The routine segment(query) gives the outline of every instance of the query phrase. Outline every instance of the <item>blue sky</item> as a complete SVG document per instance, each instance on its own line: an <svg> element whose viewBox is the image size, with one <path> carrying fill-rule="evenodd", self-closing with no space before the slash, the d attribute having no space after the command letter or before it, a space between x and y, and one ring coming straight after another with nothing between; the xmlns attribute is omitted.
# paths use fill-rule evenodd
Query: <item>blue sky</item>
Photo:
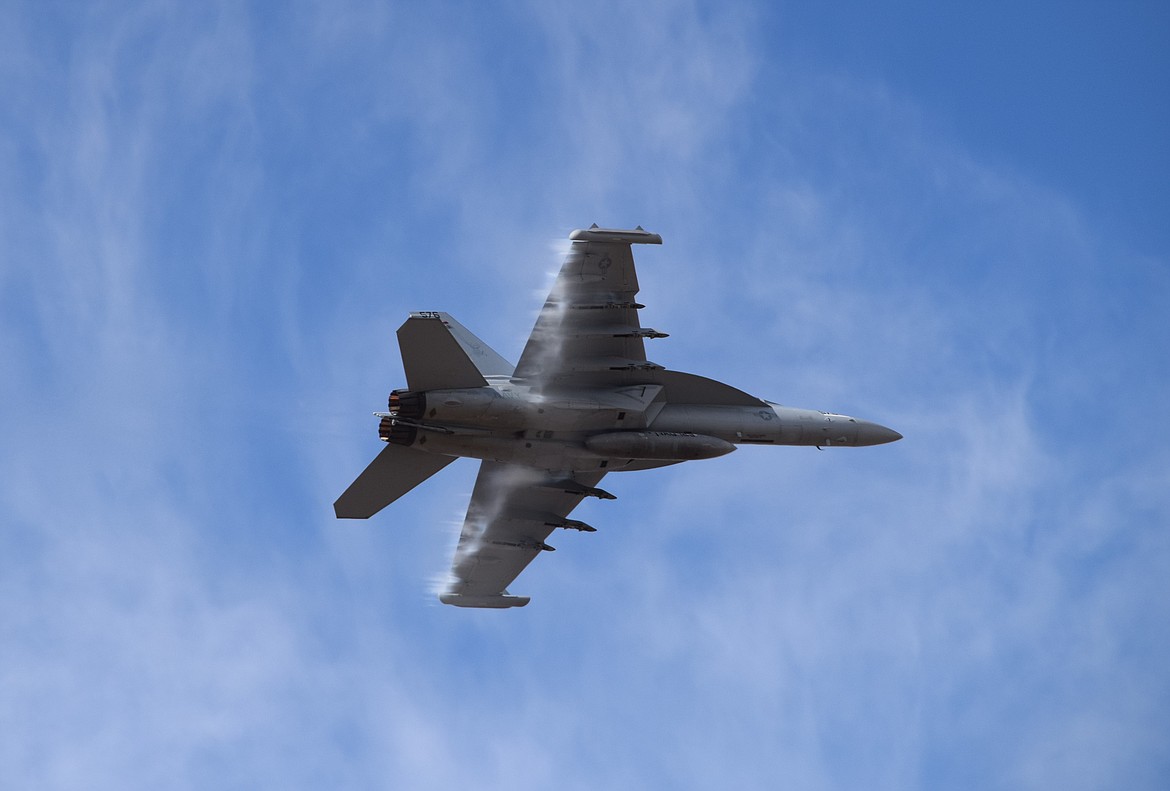
<svg viewBox="0 0 1170 791"><path fill-rule="evenodd" d="M0 775L11 788L910 788L1033 789L1164 788L1170 780L1170 438L1164 414L1170 377L1169 11L1155 3L995 3L964 11L926 3L803 5L785 3L499 4L27 3L0 9L0 437ZM618 501L585 503L577 513L600 531L566 538L511 588L534 602L510 612L459 611L434 601L431 581L446 570L477 465L460 461L367 524L334 521L330 504L380 447L372 413L403 380L393 332L410 310L447 310L514 361L559 264L568 231L594 223L658 231L663 247L637 250L645 323L672 334L651 348L655 361L722 379L780 403L852 413L902 430L902 443L852 451L746 448L721 459L605 480Z"/></svg>

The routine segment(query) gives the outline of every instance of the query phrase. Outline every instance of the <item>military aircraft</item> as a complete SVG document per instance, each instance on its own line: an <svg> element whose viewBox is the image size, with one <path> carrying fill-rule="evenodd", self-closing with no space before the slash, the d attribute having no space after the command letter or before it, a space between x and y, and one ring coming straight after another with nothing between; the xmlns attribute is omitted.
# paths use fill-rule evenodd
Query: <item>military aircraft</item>
<svg viewBox="0 0 1170 791"><path fill-rule="evenodd" d="M642 470L729 454L739 445L868 446L900 440L902 435L881 425L840 414L781 406L706 377L667 369L646 359L645 340L668 337L666 333L641 326L635 295L639 292L631 245L662 243L661 236L642 230L603 229L596 226L570 233L571 248L517 364L513 366L445 312L414 312L396 332L408 387L391 392L387 412L379 412L379 437L388 444L333 504L338 518L369 518L461 456L482 460L446 588L438 596L443 603L462 607L501 608L525 606L531 598L510 594L507 588L535 557L554 548L546 542L556 529L594 533L596 528L568 516L584 498L616 499L597 484L609 472Z"/></svg>

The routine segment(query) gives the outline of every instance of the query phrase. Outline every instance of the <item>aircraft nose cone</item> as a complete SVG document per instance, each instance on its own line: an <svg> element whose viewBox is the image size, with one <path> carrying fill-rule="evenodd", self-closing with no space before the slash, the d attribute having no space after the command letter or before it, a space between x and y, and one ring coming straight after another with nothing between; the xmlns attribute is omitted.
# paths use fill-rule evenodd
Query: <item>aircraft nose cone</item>
<svg viewBox="0 0 1170 791"><path fill-rule="evenodd" d="M862 446L884 444L902 439L903 435L894 430L876 423L858 420L858 432L856 444Z"/></svg>

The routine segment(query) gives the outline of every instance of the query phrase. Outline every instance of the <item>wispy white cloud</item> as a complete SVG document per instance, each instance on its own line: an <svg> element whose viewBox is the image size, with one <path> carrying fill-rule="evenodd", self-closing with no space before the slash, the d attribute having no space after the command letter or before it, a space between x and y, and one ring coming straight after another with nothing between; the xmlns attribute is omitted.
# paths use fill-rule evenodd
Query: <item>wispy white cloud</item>
<svg viewBox="0 0 1170 791"><path fill-rule="evenodd" d="M826 75L766 51L751 8L678 3L569 16L542 6L431 15L380 3L304 8L277 19L162 3L135 14L100 12L64 31L27 13L3 64L20 78L2 90L23 113L1 158L3 184L28 200L0 212L4 293L3 429L10 451L0 469L0 619L9 638L0 652L0 774L37 787L195 785L568 787L863 786L1094 787L1106 777L1156 787L1167 690L1164 672L1167 464L1156 419L1136 429L1126 416L1164 386L1166 365L1140 352L1166 336L1152 309L1167 294L1163 268L1119 253L1066 198L971 158L957 141L940 139L912 102L853 75ZM868 410L908 435L901 444L852 452L746 448L722 460L612 479L619 502L584 504L581 517L602 528L528 569L520 586L535 602L516 613L465 613L428 604L427 578L446 566L451 515L473 485L475 465L458 463L371 523L336 524L327 505L378 446L358 431L398 375L392 336L405 308L449 308L513 358L543 296L530 293L553 260L548 237L587 222L642 223L667 237L662 249L639 251L648 322L673 333L652 356L799 405ZM49 69L34 54L51 35L65 36L68 68ZM1067 404L1121 406L1079 414Z"/></svg>

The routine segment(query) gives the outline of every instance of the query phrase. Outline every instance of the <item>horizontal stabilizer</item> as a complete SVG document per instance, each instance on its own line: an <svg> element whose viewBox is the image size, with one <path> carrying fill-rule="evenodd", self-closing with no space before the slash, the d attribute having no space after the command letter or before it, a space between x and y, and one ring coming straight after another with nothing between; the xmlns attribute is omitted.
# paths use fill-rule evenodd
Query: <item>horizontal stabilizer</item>
<svg viewBox="0 0 1170 791"><path fill-rule="evenodd" d="M442 603L459 607L480 608L493 608L498 609L514 607L522 607L530 603L530 597L504 594L479 596L455 594L440 594L439 598Z"/></svg>
<svg viewBox="0 0 1170 791"><path fill-rule="evenodd" d="M378 455L334 503L337 518L365 519L370 517L454 461L455 457L433 454L396 444L387 444Z"/></svg>

